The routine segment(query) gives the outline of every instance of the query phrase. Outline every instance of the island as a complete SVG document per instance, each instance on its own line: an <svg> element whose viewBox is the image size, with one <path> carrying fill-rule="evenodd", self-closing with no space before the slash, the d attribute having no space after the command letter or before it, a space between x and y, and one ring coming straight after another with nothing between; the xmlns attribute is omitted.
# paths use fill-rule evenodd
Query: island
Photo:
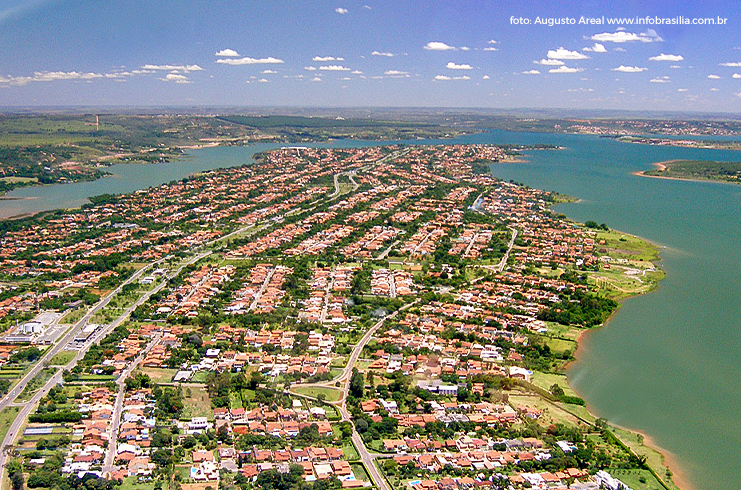
<svg viewBox="0 0 741 490"><path fill-rule="evenodd" d="M677 489L660 453L644 444L643 438L590 414L563 374L583 333L604 323L624 298L653 291L663 277L656 246L593 221L577 224L551 208L568 197L493 178L486 170L510 158L508 148L494 145L392 145L357 148L287 147L261 154L257 163L201 173L182 180L128 194L99 196L80 209L46 212L27 218L0 222L0 326L3 330L0 369L1 466L13 486L33 488L138 488L317 489L350 488L407 489L526 488L551 484L585 489L624 485L636 490Z"/></svg>
<svg viewBox="0 0 741 490"><path fill-rule="evenodd" d="M638 175L649 177L684 180L703 180L738 184L741 177L741 162L730 162L695 160L672 160L670 161L655 163L653 169L635 173Z"/></svg>

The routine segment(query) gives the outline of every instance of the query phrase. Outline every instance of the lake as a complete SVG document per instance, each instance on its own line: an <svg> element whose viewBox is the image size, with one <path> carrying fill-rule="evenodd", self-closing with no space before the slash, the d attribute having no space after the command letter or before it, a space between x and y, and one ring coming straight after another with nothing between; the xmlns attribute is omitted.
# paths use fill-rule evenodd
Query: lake
<svg viewBox="0 0 741 490"><path fill-rule="evenodd" d="M584 337L575 363L567 370L573 387L587 400L590 410L616 424L642 431L674 456L690 482L698 489L718 490L738 487L736 470L741 467L741 418L737 415L741 404L741 308L741 186L714 183L674 181L634 176L631 172L649 169L652 162L679 159L738 160L741 155L733 151L675 148L629 144L592 136L520 133L496 131L449 140L404 142L411 144L477 143L550 144L562 146L564 151L526 151L527 162L492 165L492 173L497 177L577 197L581 201L557 206L557 210L578 221L592 220L648 239L661 246L662 266L668 275L655 293L627 300L606 325ZM280 145L263 144L244 148L224 147L193 151L182 161L153 165L117 165L108 169L115 175L95 182L17 189L8 197L32 197L28 200L0 201L0 217L82 204L87 196L134 191L185 177L189 173L250 163L253 154ZM338 141L326 146L344 147L384 144L380 142Z"/></svg>

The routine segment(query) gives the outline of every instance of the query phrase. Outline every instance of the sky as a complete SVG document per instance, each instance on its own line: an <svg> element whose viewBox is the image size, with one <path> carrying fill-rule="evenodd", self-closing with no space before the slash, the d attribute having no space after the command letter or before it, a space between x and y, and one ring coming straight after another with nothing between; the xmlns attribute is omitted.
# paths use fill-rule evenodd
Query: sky
<svg viewBox="0 0 741 490"><path fill-rule="evenodd" d="M285 1L101 0L0 0L0 106L130 106L141 107L164 106L545 108L720 112L741 111L741 13L731 0L694 2L666 1L550 1L322 0Z"/></svg>

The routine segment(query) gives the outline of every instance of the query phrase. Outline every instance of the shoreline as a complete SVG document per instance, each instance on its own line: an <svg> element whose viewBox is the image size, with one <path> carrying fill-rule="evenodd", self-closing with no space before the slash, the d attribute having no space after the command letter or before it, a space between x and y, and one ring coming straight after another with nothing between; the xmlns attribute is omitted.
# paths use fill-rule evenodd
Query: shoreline
<svg viewBox="0 0 741 490"><path fill-rule="evenodd" d="M672 475L670 480L675 486L681 490L698 490L690 482L685 471L681 466L672 452L658 445L652 437L643 431L619 425L608 421L608 425L632 433L640 435L643 439L641 445L658 453L661 457L663 462L663 466L671 471ZM571 364L579 361L579 351L584 349L583 342L586 336L602 328L604 328L615 313L612 314L603 324L595 328L586 329L580 332L576 339L577 348L574 354L574 359L568 362L564 368L564 371ZM597 420L600 417L588 403L585 407L588 413ZM569 376L567 374L567 383L577 396L583 398L582 394L571 384ZM658 474L661 473L655 468L650 468Z"/></svg>

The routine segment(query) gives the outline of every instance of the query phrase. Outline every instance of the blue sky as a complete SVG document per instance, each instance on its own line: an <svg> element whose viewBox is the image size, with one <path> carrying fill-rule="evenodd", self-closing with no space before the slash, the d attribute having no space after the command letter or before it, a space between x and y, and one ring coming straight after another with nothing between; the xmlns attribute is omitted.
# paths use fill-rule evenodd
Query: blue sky
<svg viewBox="0 0 741 490"><path fill-rule="evenodd" d="M605 7L593 1L424 1L374 0L225 2L178 0L174 1L0 0L0 106L117 105L127 106L220 105L240 106L566 108L737 112L741 107L741 17L731 1L677 2L612 1ZM716 24L658 25L656 18L674 20L714 19ZM607 23L610 18L635 19L648 17L651 24ZM581 17L604 20L604 24L579 24ZM574 24L546 25L562 18L573 19ZM529 20L530 24L513 23L513 18Z"/></svg>

